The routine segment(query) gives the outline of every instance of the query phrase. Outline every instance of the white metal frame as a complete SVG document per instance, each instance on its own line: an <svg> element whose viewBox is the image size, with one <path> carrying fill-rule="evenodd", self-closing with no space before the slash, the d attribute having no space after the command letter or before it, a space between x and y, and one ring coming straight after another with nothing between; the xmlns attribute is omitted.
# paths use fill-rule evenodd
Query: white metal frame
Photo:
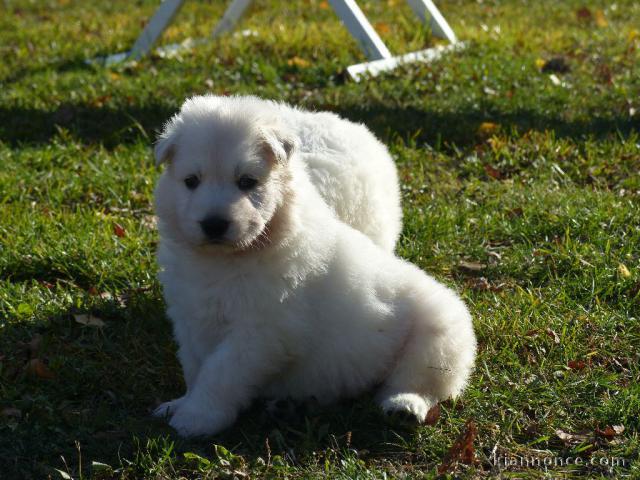
<svg viewBox="0 0 640 480"><path fill-rule="evenodd" d="M373 75L396 68L400 64L418 61L427 62L437 59L448 51L458 49L463 46L457 39L453 31L445 19L431 0L407 0L414 13L424 22L430 21L433 35L448 40L451 44L397 56L393 56L357 4L355 0L328 0L331 6L354 38L370 61L348 67L347 72L356 82L365 74ZM145 27L130 51L108 56L99 60L107 66L127 60L136 60L148 54L154 45L178 13L185 0L164 0ZM236 24L251 4L253 0L233 0L220 20L216 25L210 37L214 38L233 29ZM174 44L158 49L163 53L170 53L186 46L180 44ZM190 45L202 43L207 40L192 41Z"/></svg>

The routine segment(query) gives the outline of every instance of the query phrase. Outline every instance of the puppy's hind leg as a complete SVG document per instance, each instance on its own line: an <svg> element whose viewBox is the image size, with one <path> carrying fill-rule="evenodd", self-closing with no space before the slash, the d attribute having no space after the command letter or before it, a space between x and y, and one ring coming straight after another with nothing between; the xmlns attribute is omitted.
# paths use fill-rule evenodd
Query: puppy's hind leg
<svg viewBox="0 0 640 480"><path fill-rule="evenodd" d="M398 359L377 397L380 406L386 413L411 417L420 422L424 421L430 408L438 402L458 395L465 387L472 370L475 357L476 343L470 315L465 305L454 292L439 284L435 280L428 278L421 281L399 308L399 314L408 316L411 325L405 345L398 354Z"/></svg>

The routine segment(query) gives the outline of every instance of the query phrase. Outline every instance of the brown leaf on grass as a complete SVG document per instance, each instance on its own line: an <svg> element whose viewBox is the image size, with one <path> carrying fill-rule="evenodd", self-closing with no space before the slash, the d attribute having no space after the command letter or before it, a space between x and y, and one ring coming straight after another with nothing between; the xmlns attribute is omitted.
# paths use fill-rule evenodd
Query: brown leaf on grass
<svg viewBox="0 0 640 480"><path fill-rule="evenodd" d="M582 360L569 360L567 364L568 368L569 368L574 371L579 371L584 370L587 366L586 362Z"/></svg>
<svg viewBox="0 0 640 480"><path fill-rule="evenodd" d="M115 235L120 238L121 238L126 236L126 231L124 227L117 223L116 222L113 226L113 230Z"/></svg>
<svg viewBox="0 0 640 480"><path fill-rule="evenodd" d="M579 21L590 21L593 17L591 10L587 7L580 7L576 12L576 16Z"/></svg>
<svg viewBox="0 0 640 480"><path fill-rule="evenodd" d="M524 212L522 207L514 207L516 208L509 209L506 213L508 217L513 218L522 217Z"/></svg>
<svg viewBox="0 0 640 480"><path fill-rule="evenodd" d="M555 344L559 344L560 342L560 338L557 333L553 330L549 328L546 328L545 332L548 336L552 338Z"/></svg>
<svg viewBox="0 0 640 480"><path fill-rule="evenodd" d="M465 271L470 272L478 272L483 270L486 268L486 264L483 264L478 262L462 260L458 263L459 268Z"/></svg>
<svg viewBox="0 0 640 480"><path fill-rule="evenodd" d="M435 425L438 421L440 417L441 410L440 408L440 404L436 404L429 410L426 416L424 423L431 426Z"/></svg>
<svg viewBox="0 0 640 480"><path fill-rule="evenodd" d="M601 10L597 10L594 15L594 19L597 26L601 28L607 27L608 25L604 12Z"/></svg>
<svg viewBox="0 0 640 480"><path fill-rule="evenodd" d="M42 360L38 358L34 358L29 361L26 366L26 372L30 375L45 379L51 379L55 377L55 376L48 367Z"/></svg>
<svg viewBox="0 0 640 480"><path fill-rule="evenodd" d="M622 434L625 430L625 427L622 425L614 425L612 426L608 426L601 430L600 428L596 428L595 432L597 436L604 438L608 440L612 440L615 437Z"/></svg>
<svg viewBox="0 0 640 480"><path fill-rule="evenodd" d="M454 463L459 462L469 465L477 463L473 444L477 434L477 428L474 421L468 420L463 431L459 436L446 454L442 464L438 468L438 473L441 475L450 470Z"/></svg>
<svg viewBox="0 0 640 480"><path fill-rule="evenodd" d="M385 34L390 32L391 30L390 26L387 23L383 22L376 22L374 26L375 30L381 33Z"/></svg>
<svg viewBox="0 0 640 480"><path fill-rule="evenodd" d="M88 314L78 314L73 316L76 322L82 325L101 328L105 326L105 322L101 319L92 315Z"/></svg>
<svg viewBox="0 0 640 480"><path fill-rule="evenodd" d="M476 133L479 137L483 138L487 138L494 134L498 131L500 127L498 124L491 122L482 122L478 127Z"/></svg>
<svg viewBox="0 0 640 480"><path fill-rule="evenodd" d="M499 180L503 177L502 172L494 167L488 164L484 164L484 169L488 176L497 180Z"/></svg>
<svg viewBox="0 0 640 480"><path fill-rule="evenodd" d="M488 280L484 277L480 277L478 278L470 278L467 283L468 287L474 290L481 291L488 291L492 289L492 287Z"/></svg>
<svg viewBox="0 0 640 480"><path fill-rule="evenodd" d="M297 56L295 56L286 61L289 66L295 66L299 68L306 68L310 66L311 64L309 61Z"/></svg>
<svg viewBox="0 0 640 480"><path fill-rule="evenodd" d="M602 63L604 64L599 64L596 70L597 75L599 79L603 84L610 85L613 83L613 73L609 65Z"/></svg>
<svg viewBox="0 0 640 480"><path fill-rule="evenodd" d="M505 283L494 284L490 282L487 278L483 277L471 277L466 280L467 287L477 291L487 291L498 292L503 290L506 285Z"/></svg>
<svg viewBox="0 0 640 480"><path fill-rule="evenodd" d="M566 446L571 446L587 442L592 438L589 432L572 433L566 432L560 429L556 429L555 432L559 439L563 441Z"/></svg>

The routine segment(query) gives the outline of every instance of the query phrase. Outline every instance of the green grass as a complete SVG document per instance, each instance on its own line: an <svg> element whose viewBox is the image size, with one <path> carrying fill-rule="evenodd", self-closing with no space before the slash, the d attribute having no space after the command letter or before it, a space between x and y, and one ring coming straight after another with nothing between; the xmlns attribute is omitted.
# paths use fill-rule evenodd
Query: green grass
<svg viewBox="0 0 640 480"><path fill-rule="evenodd" d="M490 456L582 457L585 466L501 469L501 475L522 478L613 475L640 478L640 177L640 3L633 0L595 1L444 0L437 3L469 48L432 65L413 65L359 84L343 80L343 68L364 59L335 16L321 1L258 1L236 31L255 30L255 36L233 35L170 59L154 58L110 69L88 66L83 59L127 49L157 5L157 1L6 1L0 7L0 444L0 478L88 478L212 478L216 477L329 478L432 477L469 419L477 424L476 465L454 464L446 474L468 478L498 475ZM181 394L183 385L157 279L154 257L157 235L152 225L152 191L157 174L149 150L156 132L187 96L207 92L257 94L311 108L331 110L370 126L390 147L401 173L406 222L398 253L460 291L472 310L480 346L473 381L461 400L444 402L438 423L413 430L386 422L368 396L331 407L312 410L287 423L269 418L259 403L222 435L195 441L181 440L149 411L159 402ZM401 0L360 2L394 53L417 49L434 42ZM217 2L188 2L163 42L206 35L225 6ZM540 65L560 55L571 68L554 83ZM103 328L80 325L73 315L90 313L106 322ZM609 440L593 432L621 424L626 430ZM611 469L598 463L600 458L625 458L628 464ZM586 435L566 444L557 431ZM461 267L461 261L480 263L476 270Z"/></svg>

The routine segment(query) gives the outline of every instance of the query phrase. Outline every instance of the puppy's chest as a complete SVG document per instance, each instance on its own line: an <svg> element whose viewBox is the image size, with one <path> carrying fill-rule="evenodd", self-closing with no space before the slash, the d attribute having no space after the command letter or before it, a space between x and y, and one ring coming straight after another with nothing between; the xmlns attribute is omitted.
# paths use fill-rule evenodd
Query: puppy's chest
<svg viewBox="0 0 640 480"><path fill-rule="evenodd" d="M189 328L192 334L201 335L206 338L213 332L223 332L236 326L251 324L259 320L267 305L279 304L277 283L272 280L267 280L242 276L198 279L192 275L188 279L184 278L179 289L164 289L171 316L175 323L180 323Z"/></svg>

